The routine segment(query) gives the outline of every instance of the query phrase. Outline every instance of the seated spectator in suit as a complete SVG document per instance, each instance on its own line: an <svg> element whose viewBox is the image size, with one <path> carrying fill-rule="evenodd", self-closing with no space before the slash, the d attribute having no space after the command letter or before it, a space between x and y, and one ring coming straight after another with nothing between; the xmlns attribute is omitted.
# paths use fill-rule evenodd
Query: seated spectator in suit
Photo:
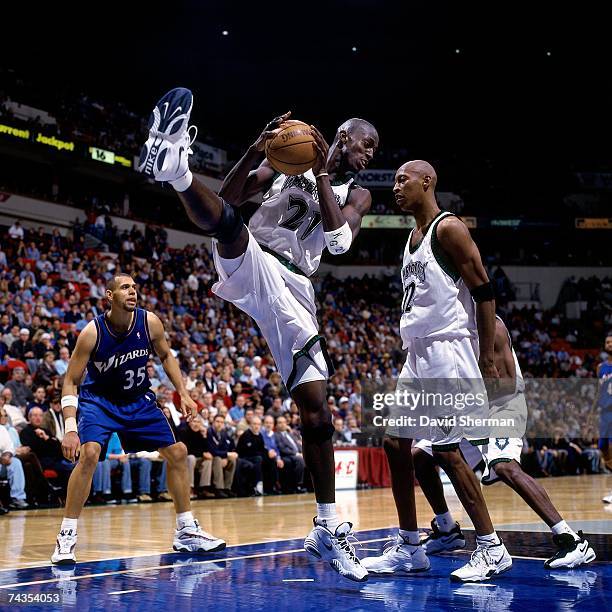
<svg viewBox="0 0 612 612"><path fill-rule="evenodd" d="M240 459L253 474L252 483L254 487L253 495L260 496L264 494L263 485L263 463L267 453L263 437L261 434L261 419L255 415L251 421L250 427L238 438L237 451Z"/></svg>
<svg viewBox="0 0 612 612"><path fill-rule="evenodd" d="M40 408L36 407L31 409L28 416L29 420L28 425L20 432L20 438L23 445L30 447L39 460L43 468L53 470L58 474L58 478L64 488L66 486L70 474L75 465L64 458L59 440L51 436L50 432L42 427L44 413Z"/></svg>
<svg viewBox="0 0 612 612"><path fill-rule="evenodd" d="M208 448L213 457L213 463L212 467L213 477L213 483L216 489L216 497L226 498L234 496L231 491L238 458L233 441L228 434L225 428L225 415L218 414L214 417L213 424L207 432Z"/></svg>
<svg viewBox="0 0 612 612"><path fill-rule="evenodd" d="M274 428L275 420L271 415L266 415L263 420L263 426L262 433L267 453L266 459L264 462L264 492L269 493L271 492L278 493L278 472L284 468L284 462L281 456L276 440Z"/></svg>
<svg viewBox="0 0 612 612"><path fill-rule="evenodd" d="M339 417L334 419L334 432L332 438L332 443L335 445L347 445L352 443L352 437L349 432L345 429L344 424L344 419Z"/></svg>
<svg viewBox="0 0 612 612"><path fill-rule="evenodd" d="M0 394L0 408L4 408L5 411L11 424L17 431L21 431L27 424L27 421L24 415L24 410L12 404L12 391L5 387Z"/></svg>
<svg viewBox="0 0 612 612"><path fill-rule="evenodd" d="M55 379L61 375L57 370L54 364L55 362L55 353L52 351L47 351L44 356L41 363L35 373L35 383L46 387L50 387Z"/></svg>
<svg viewBox="0 0 612 612"><path fill-rule="evenodd" d="M295 487L299 493L303 490L304 471L305 465L302 453L302 446L300 441L296 439L292 432L288 429L287 420L283 415L276 419L276 431L275 435L277 445L284 463L284 470L287 474L292 476L295 483Z"/></svg>
<svg viewBox="0 0 612 612"><path fill-rule="evenodd" d="M19 339L12 343L9 351L11 356L22 361L35 358L33 343L30 340L30 330L24 327L19 330Z"/></svg>
<svg viewBox="0 0 612 612"><path fill-rule="evenodd" d="M0 426L0 478L6 478L9 484L11 501L9 506L14 509L24 509L28 508L28 504L26 500L25 483L25 476L23 467L21 461L15 455L15 449L9 433L5 428ZM2 414L7 415L3 411ZM6 419L6 416L1 421Z"/></svg>
<svg viewBox="0 0 612 612"><path fill-rule="evenodd" d="M197 470L199 474L198 490L198 495L204 498L209 498L215 496L211 489L211 485L213 457L209 450L207 438L207 428L202 419L198 418L189 421L179 429L180 440L186 445L188 453L188 461L191 490L191 496L193 500L197 496L194 485L194 471Z"/></svg>

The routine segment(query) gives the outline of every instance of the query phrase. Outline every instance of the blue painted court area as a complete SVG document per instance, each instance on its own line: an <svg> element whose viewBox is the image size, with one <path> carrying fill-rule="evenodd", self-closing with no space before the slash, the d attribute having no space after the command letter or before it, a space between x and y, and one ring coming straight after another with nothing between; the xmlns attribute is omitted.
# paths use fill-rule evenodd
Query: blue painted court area
<svg viewBox="0 0 612 612"><path fill-rule="evenodd" d="M545 570L541 559L515 558L512 571L488 583L469 585L450 583L449 573L467 561L467 553L432 557L432 571L411 577L381 579L372 577L365 583L354 583L341 578L326 565L313 559L302 550L302 540L282 541L230 547L222 552L207 556L192 556L173 554L84 563L62 568L48 566L0 572L0 609L55 610L77 608L88 610L202 610L213 609L217 612L244 610L290 610L294 612L334 609L345 611L370 610L469 610L490 611L536 609L559 610L612 610L612 562L596 562L583 569L560 571ZM374 554L383 549L391 530L386 529L358 533L362 548L357 551L361 557ZM10 601L12 594L21 596L22 602Z"/></svg>

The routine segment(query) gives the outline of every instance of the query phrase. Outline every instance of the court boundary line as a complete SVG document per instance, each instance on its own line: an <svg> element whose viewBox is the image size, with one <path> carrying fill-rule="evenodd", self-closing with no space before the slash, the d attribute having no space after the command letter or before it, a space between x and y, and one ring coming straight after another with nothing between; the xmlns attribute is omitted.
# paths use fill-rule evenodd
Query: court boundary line
<svg viewBox="0 0 612 612"><path fill-rule="evenodd" d="M186 565L204 565L212 563L219 563L231 561L245 560L257 558L278 556L284 554L307 553L303 548L285 550L222 558L208 559L187 563L177 563L120 570L71 576L69 580L80 580L117 575L122 575L130 573L136 573L155 570L169 569ZM0 589L6 590L13 588L43 584L48 584L60 582L67 580L66 577L55 578L14 583L5 585L0 585ZM364 544L389 540L386 537L363 541Z"/></svg>

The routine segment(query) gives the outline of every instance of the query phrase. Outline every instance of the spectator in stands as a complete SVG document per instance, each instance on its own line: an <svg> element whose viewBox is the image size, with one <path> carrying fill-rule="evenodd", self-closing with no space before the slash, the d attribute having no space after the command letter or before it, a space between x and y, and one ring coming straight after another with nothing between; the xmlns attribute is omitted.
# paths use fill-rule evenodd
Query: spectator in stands
<svg viewBox="0 0 612 612"><path fill-rule="evenodd" d="M51 400L50 407L45 413L43 419L42 427L50 432L51 437L63 442L64 432L64 419L61 404L61 394L56 393ZM36 392L43 388L39 387Z"/></svg>
<svg viewBox="0 0 612 612"><path fill-rule="evenodd" d="M117 503L111 497L111 473L113 469L117 469L121 471L121 490L123 498L127 500L134 499L132 488L132 480L129 457L123 450L117 433L113 433L109 440L105 459L97 464L93 479L93 489L95 501L105 503ZM149 495L142 501L152 501ZM150 478L150 467L148 477Z"/></svg>
<svg viewBox="0 0 612 612"><path fill-rule="evenodd" d="M266 414L271 416L274 420L283 414L282 400L280 396L275 396L272 402L272 406L267 410Z"/></svg>
<svg viewBox="0 0 612 612"><path fill-rule="evenodd" d="M332 437L332 443L335 445L344 445L351 444L351 437L349 433L344 426L344 419L340 417L334 419L334 433Z"/></svg>
<svg viewBox="0 0 612 612"><path fill-rule="evenodd" d="M12 393L12 400L14 404L21 408L25 408L29 402L33 400L33 395L31 389L25 384L26 372L23 367L15 367L13 370L13 375L11 380L5 385L5 389L9 389Z"/></svg>
<svg viewBox="0 0 612 612"><path fill-rule="evenodd" d="M8 416L9 422L17 431L21 431L27 424L27 421L25 417L25 410L22 409L12 404L12 393L11 389L5 387L0 393L0 409L4 410Z"/></svg>
<svg viewBox="0 0 612 612"><path fill-rule="evenodd" d="M280 492L278 488L279 473L284 467L284 463L277 443L274 429L275 419L270 415L265 415L263 422L262 434L267 453L267 457L264 463L264 493L276 493ZM270 473L270 477L266 477L268 472Z"/></svg>
<svg viewBox="0 0 612 612"><path fill-rule="evenodd" d="M46 391L45 387L41 386L37 386L35 389L32 400L27 404L26 409L26 414L32 408L36 406L41 408L45 412L49 410L49 404L46 399Z"/></svg>
<svg viewBox="0 0 612 612"><path fill-rule="evenodd" d="M293 474L295 484L298 492L303 492L303 482L305 465L302 453L302 446L301 441L297 440L293 434L288 428L287 423L287 419L283 416L276 418L276 442L285 465L284 468L288 473Z"/></svg>
<svg viewBox="0 0 612 612"><path fill-rule="evenodd" d="M35 373L35 380L36 384L44 386L44 388L48 388L52 386L54 382L60 375L55 366L55 353L52 351L48 351L43 358ZM69 351L66 348L61 350Z"/></svg>
<svg viewBox="0 0 612 612"><path fill-rule="evenodd" d="M11 501L9 507L20 510L28 508L28 504L26 500L25 483L25 477L23 467L19 458L15 456L15 449L9 433L4 427L0 426L0 478L6 478L9 484ZM0 409L0 413L4 415L5 420L7 414Z"/></svg>
<svg viewBox="0 0 612 612"><path fill-rule="evenodd" d="M70 474L75 465L64 459L61 447L61 443L55 438L51 437L50 432L44 429L42 425L44 413L40 408L36 407L30 410L28 417L28 424L20 433L20 438L23 445L29 447L38 458L43 468L52 470L57 473L59 481L65 488Z"/></svg>
<svg viewBox="0 0 612 612"><path fill-rule="evenodd" d="M208 451L207 432L207 426L201 418L197 418L189 421L179 429L180 440L186 445L188 453L188 461L192 499L196 497L209 498L216 496L211 489L212 468L213 458L212 454ZM198 491L195 490L194 474L195 470L199 472Z"/></svg>
<svg viewBox="0 0 612 612"><path fill-rule="evenodd" d="M58 375L62 376L66 373L70 357L70 352L69 347L65 346L60 348L58 353L59 357L54 363L55 370L56 370Z"/></svg>
<svg viewBox="0 0 612 612"><path fill-rule="evenodd" d="M209 450L213 457L213 483L216 489L216 496L222 498L233 497L231 489L237 464L238 455L235 451L235 447L234 443L225 430L225 416L218 414L214 417L213 424L209 429L207 433L207 437Z"/></svg>
<svg viewBox="0 0 612 612"><path fill-rule="evenodd" d="M237 395L235 405L230 409L229 414L231 418L233 423L236 424L243 418L245 413L244 408L245 408L246 400L245 396L241 394L242 395Z"/></svg>
<svg viewBox="0 0 612 612"><path fill-rule="evenodd" d="M219 382L218 385L217 392L213 396L214 401L221 400L228 410L232 407L232 402L231 397L228 392L227 384L223 382Z"/></svg>
<svg viewBox="0 0 612 612"><path fill-rule="evenodd" d="M238 438L237 451L241 461L241 472L244 465L245 471L252 473L251 486L253 489L253 495L260 496L264 494L263 483L263 465L264 459L268 456L261 431L261 419L256 416L251 419L250 427Z"/></svg>
<svg viewBox="0 0 612 612"><path fill-rule="evenodd" d="M10 355L16 359L23 361L27 359L31 359L35 357L33 344L30 340L30 330L24 327L19 330L19 338L11 344L10 351Z"/></svg>
<svg viewBox="0 0 612 612"><path fill-rule="evenodd" d="M11 239L16 240L24 240L24 231L19 220L16 220L10 227L8 232Z"/></svg>

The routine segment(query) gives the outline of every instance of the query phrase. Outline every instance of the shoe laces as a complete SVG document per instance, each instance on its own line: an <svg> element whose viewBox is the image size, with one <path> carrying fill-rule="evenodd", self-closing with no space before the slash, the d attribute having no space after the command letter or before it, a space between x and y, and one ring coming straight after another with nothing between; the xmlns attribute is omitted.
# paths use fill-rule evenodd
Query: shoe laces
<svg viewBox="0 0 612 612"><path fill-rule="evenodd" d="M488 565L495 565L490 552L489 547L482 545L478 545L472 554L468 563L471 567L477 566L480 562L484 562Z"/></svg>
<svg viewBox="0 0 612 612"><path fill-rule="evenodd" d="M185 136L186 134L186 141L188 141L187 148L187 154L193 154L191 146L196 139L198 133L198 129L196 125L191 125L186 131Z"/></svg>
<svg viewBox="0 0 612 612"><path fill-rule="evenodd" d="M353 542L358 545L361 546L360 542L357 539L352 532L342 536L334 536L338 547L344 552L345 552L351 561L356 564L360 564L359 560L355 553Z"/></svg>
<svg viewBox="0 0 612 612"><path fill-rule="evenodd" d="M189 525L184 527L184 529L191 527L194 534L198 536L212 541L217 539L211 534L203 530L200 525L196 518L194 521L194 525Z"/></svg>
<svg viewBox="0 0 612 612"><path fill-rule="evenodd" d="M386 542L383 551L383 555L387 555L399 549L403 542L400 542L398 537L391 539Z"/></svg>
<svg viewBox="0 0 612 612"><path fill-rule="evenodd" d="M76 538L76 532L70 529L71 530L64 530L60 531L57 538L58 546L61 552L64 548L68 548L72 545L72 541Z"/></svg>

